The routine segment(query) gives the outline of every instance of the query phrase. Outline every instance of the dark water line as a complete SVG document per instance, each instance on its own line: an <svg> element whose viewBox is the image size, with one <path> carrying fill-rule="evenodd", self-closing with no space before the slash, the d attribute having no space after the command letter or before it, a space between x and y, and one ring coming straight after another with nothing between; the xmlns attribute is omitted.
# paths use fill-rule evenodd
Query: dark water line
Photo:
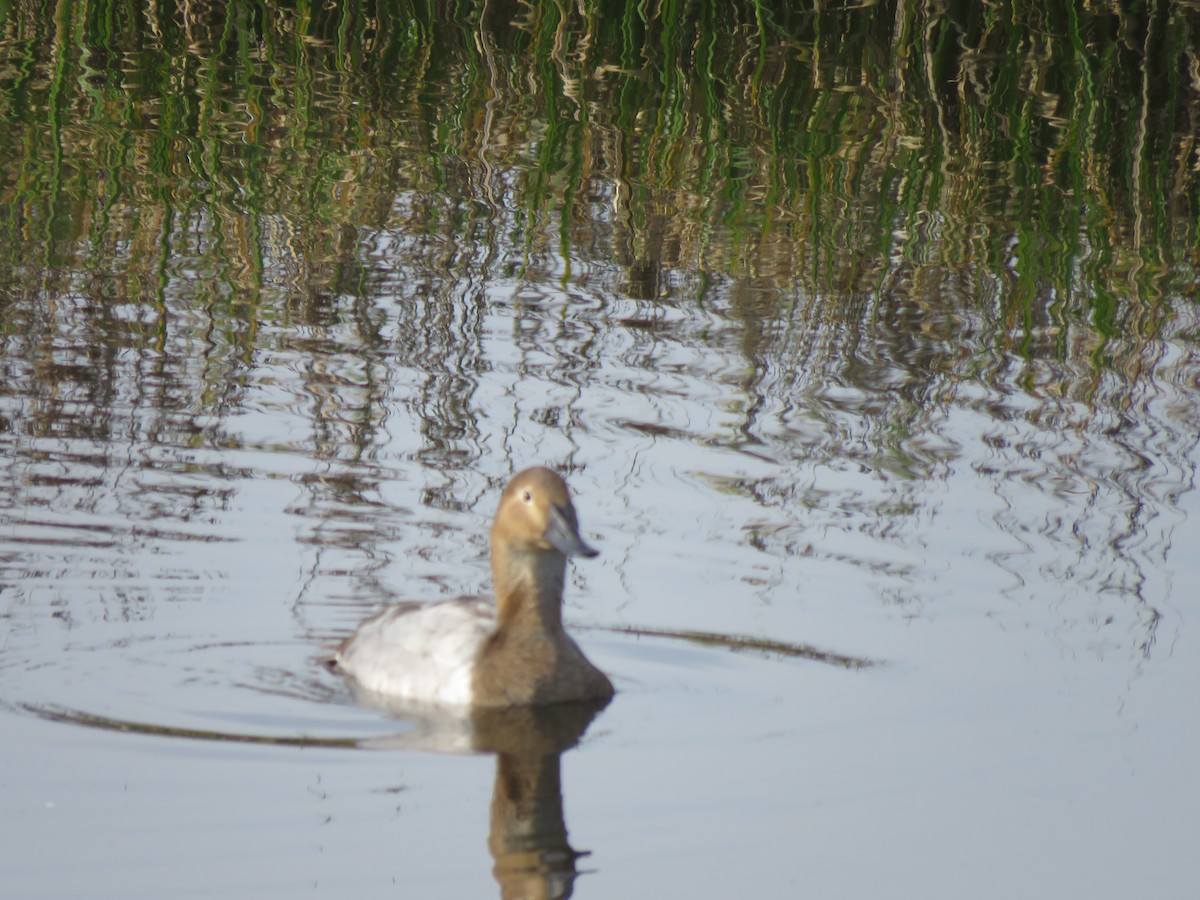
<svg viewBox="0 0 1200 900"><path fill-rule="evenodd" d="M634 636L673 639L738 652L754 653L769 657L778 656L804 659L849 669L859 669L882 665L881 661L826 651L808 644L792 643L745 635L735 635L693 630L678 630L629 626L573 626L576 631L597 631Z"/></svg>
<svg viewBox="0 0 1200 900"><path fill-rule="evenodd" d="M278 736L214 731L206 729L195 729L119 719L60 707L21 703L16 705L15 709L47 721L84 726L89 728L123 733L230 743L311 748L366 749L364 739L347 737L325 738L306 736Z"/></svg>

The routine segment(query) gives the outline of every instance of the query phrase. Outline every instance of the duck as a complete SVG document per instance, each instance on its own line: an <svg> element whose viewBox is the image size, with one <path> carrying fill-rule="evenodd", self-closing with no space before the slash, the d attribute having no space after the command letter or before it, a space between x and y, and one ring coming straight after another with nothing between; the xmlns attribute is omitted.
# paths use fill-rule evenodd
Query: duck
<svg viewBox="0 0 1200 900"><path fill-rule="evenodd" d="M563 592L568 557L594 558L600 554L581 537L577 514L565 481L548 467L536 466L517 473L503 490L489 535L494 598L464 597L429 604L409 601L391 605L363 622L337 649L327 665L351 681L357 697L362 691L385 700L424 707L511 708L580 701L608 701L615 693L610 679L587 658L565 629L562 618Z"/></svg>

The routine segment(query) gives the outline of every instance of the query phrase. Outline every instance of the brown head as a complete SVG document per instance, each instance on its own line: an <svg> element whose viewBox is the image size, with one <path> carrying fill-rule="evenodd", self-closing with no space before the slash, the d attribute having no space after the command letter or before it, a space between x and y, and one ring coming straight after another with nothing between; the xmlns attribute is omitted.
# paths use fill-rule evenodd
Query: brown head
<svg viewBox="0 0 1200 900"><path fill-rule="evenodd" d="M568 556L596 557L599 553L581 538L576 513L564 480L548 469L535 466L516 475L503 492L491 532L492 564L498 626L480 649L473 679L476 705L490 707L555 703L565 701L605 701L613 695L612 683L585 656L563 628L561 605Z"/></svg>
<svg viewBox="0 0 1200 900"><path fill-rule="evenodd" d="M588 545L579 534L578 520L565 481L549 469L534 467L523 471L514 477L503 492L491 531L492 570L499 620L507 628L531 628L538 632L561 633L561 610L566 561L569 556L595 557L599 552Z"/></svg>
<svg viewBox="0 0 1200 900"><path fill-rule="evenodd" d="M533 467L520 472L509 483L503 492L491 531L492 552L522 553L539 552L557 553L564 557L574 556L595 557L599 552L587 544L580 535L577 516L564 479L545 467Z"/></svg>

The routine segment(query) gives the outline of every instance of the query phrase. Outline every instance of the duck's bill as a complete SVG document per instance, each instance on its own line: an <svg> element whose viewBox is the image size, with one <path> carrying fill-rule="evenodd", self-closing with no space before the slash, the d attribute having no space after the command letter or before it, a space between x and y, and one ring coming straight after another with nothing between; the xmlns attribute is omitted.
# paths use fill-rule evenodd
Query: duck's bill
<svg viewBox="0 0 1200 900"><path fill-rule="evenodd" d="M556 506L551 506L549 520L544 537L553 547L566 556L582 556L588 558L593 558L599 555L599 551L586 543L580 535L573 516L570 516Z"/></svg>

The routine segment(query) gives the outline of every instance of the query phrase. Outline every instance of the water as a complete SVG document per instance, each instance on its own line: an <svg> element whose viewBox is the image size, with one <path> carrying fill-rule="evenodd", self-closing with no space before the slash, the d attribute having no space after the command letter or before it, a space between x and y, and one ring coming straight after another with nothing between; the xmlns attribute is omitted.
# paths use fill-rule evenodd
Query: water
<svg viewBox="0 0 1200 900"><path fill-rule="evenodd" d="M74 44L11 14L4 33L5 208L0 305L0 841L7 894L24 897L519 895L1187 896L1200 879L1195 843L1198 647L1200 395L1192 172L1176 169L1175 132L1142 142L1063 105L1093 101L1085 88L1037 97L1050 131L1015 155L973 133L970 90L1004 77L1003 60L963 62L961 108L903 75L904 48L881 39L871 9L809 31L780 15L765 41L744 22L650 23L525 22L507 7L414 23L260 21L233 3L229 18L165 19L122 39L74 9ZM572 564L565 618L620 692L595 718L429 725L360 706L318 659L379 603L487 590L486 528L506 478L537 462L568 475L585 535L603 555ZM1107 153L1139 173L1135 190L1103 180L1093 155ZM661 26L641 65L616 45ZM1088 122L1090 149L1074 157L1062 121ZM353 50L369 38L389 46L391 73ZM1061 167L1025 182L1042 153ZM1161 21L1128 25L1151 46ZM899 83L895 115L873 100ZM531 870L524 835L545 852ZM1075 23L1096 41L1104 22Z"/></svg>

